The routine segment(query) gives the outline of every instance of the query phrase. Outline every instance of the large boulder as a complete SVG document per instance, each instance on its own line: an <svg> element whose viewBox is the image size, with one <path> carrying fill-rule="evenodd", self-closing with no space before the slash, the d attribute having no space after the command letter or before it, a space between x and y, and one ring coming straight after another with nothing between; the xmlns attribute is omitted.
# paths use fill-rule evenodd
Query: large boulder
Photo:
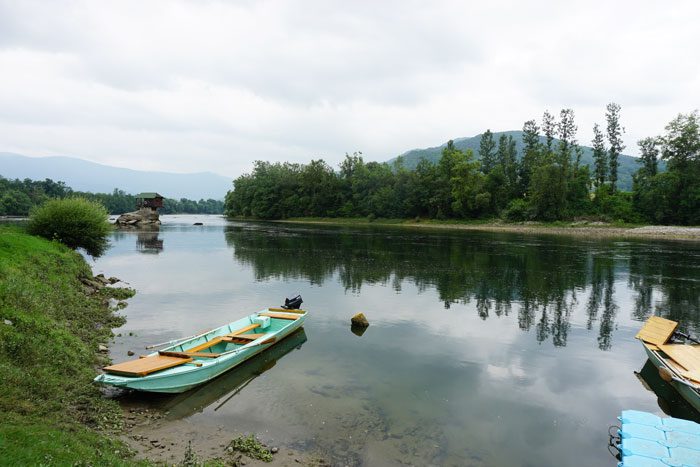
<svg viewBox="0 0 700 467"><path fill-rule="evenodd" d="M136 227L146 225L160 225L159 216L157 212L149 208L142 208L136 211L122 214L116 219L116 224L121 227L129 227L131 226Z"/></svg>

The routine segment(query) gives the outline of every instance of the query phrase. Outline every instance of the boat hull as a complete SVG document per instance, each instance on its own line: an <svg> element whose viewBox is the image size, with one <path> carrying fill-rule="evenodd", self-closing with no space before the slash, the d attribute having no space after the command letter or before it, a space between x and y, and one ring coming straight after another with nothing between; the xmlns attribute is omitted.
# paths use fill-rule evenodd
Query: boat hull
<svg viewBox="0 0 700 467"><path fill-rule="evenodd" d="M142 377L130 377L103 373L95 378L96 382L121 388L148 392L167 393L182 393L209 381L231 370L247 360L271 347L298 329L302 327L305 319L305 313L269 337L275 337L275 342L251 346L236 352L213 359L208 359L198 362L199 366L192 364L183 365L174 369L152 374Z"/></svg>
<svg viewBox="0 0 700 467"><path fill-rule="evenodd" d="M682 383L673 380L668 383L691 405L700 413L700 391L694 389ZM648 345L643 344L645 351L649 359L657 369L665 368L667 370L675 374L674 369L666 363L662 355L660 355L658 351L651 349Z"/></svg>

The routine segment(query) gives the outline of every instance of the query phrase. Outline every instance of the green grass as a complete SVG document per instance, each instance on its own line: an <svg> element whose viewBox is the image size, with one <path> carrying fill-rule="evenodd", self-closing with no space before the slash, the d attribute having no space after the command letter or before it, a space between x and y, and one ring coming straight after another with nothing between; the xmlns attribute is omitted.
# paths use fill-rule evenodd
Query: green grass
<svg viewBox="0 0 700 467"><path fill-rule="evenodd" d="M98 344L107 342L112 336L112 328L123 324L123 318L117 317L108 309L104 293L87 295L79 278L92 276L91 269L79 254L61 244L25 234L19 227L0 227L0 376L0 464L27 465L69 464L118 465L124 463L126 447L112 438L109 434L122 428L121 412L116 402L103 398L98 387L92 383L96 367L106 364L106 357L97 354Z"/></svg>

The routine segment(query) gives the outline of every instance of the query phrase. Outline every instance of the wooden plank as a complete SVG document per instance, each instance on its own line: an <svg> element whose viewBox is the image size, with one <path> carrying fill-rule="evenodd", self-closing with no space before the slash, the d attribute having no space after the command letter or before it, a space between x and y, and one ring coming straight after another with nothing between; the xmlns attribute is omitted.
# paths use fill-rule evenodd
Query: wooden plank
<svg viewBox="0 0 700 467"><path fill-rule="evenodd" d="M651 316L635 337L645 342L659 346L665 344L676 330L679 323L659 317Z"/></svg>
<svg viewBox="0 0 700 467"><path fill-rule="evenodd" d="M231 336L232 339L240 339L249 340L251 341L257 339L266 335L268 333L252 333L250 334L240 334L235 336Z"/></svg>
<svg viewBox="0 0 700 467"><path fill-rule="evenodd" d="M306 313L306 311L298 309L294 309L276 308L268 308L268 311L275 312L284 312L302 314Z"/></svg>
<svg viewBox="0 0 700 467"><path fill-rule="evenodd" d="M259 313L259 316L269 316L267 317L278 319L295 320L299 318L299 316L292 316L279 313Z"/></svg>
<svg viewBox="0 0 700 467"><path fill-rule="evenodd" d="M208 352L181 352L163 351L158 352L160 355L176 357L183 358L187 358L191 357L196 358L216 358L220 356L220 353Z"/></svg>
<svg viewBox="0 0 700 467"><path fill-rule="evenodd" d="M240 329L227 334L223 336L219 336L214 338L207 342L201 344L192 348L186 350L186 352L198 352L213 346L221 342L223 337L230 337L250 331L259 327L259 324L251 324Z"/></svg>
<svg viewBox="0 0 700 467"><path fill-rule="evenodd" d="M688 379L696 383L700 383L700 373L699 369L694 371L685 371L681 372L681 375L687 379Z"/></svg>
<svg viewBox="0 0 700 467"><path fill-rule="evenodd" d="M194 361L191 357L184 358L168 356L157 355L139 359L133 360L105 367L103 370L108 373L126 376L145 376L151 373Z"/></svg>
<svg viewBox="0 0 700 467"><path fill-rule="evenodd" d="M686 370L693 372L694 371L700 371L700 346L680 344L672 344L668 345L659 345L660 349L678 364Z"/></svg>

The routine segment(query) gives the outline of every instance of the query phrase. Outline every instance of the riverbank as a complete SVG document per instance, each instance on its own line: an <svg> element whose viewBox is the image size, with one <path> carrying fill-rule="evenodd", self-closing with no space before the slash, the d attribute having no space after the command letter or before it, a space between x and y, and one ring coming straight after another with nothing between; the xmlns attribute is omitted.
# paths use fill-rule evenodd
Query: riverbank
<svg viewBox="0 0 700 467"><path fill-rule="evenodd" d="M547 223L532 222L512 223L497 221L455 221L384 219L369 220L365 218L291 218L272 222L335 225L377 225L403 227L476 231L533 234L568 235L601 238L637 238L683 240L700 241L700 227L634 225L579 221Z"/></svg>
<svg viewBox="0 0 700 467"><path fill-rule="evenodd" d="M0 465L175 465L196 457L201 465L264 465L279 466L302 465L317 466L326 465L322 459L280 445L271 463L264 463L228 449L227 443L241 434L218 427L198 426L195 434L187 421L170 419L151 407L146 398L141 404L120 404L117 399L105 397L101 389L91 382L99 368L109 363L107 348L113 336L112 329L124 325L125 319L116 313L127 305L123 300L134 294L133 290L108 286L117 279L93 276L91 268L81 255L60 244L29 235L17 226L0 226L0 375Z"/></svg>
<svg viewBox="0 0 700 467"><path fill-rule="evenodd" d="M103 398L101 392L92 382L96 367L106 364L106 345L112 335L112 328L122 325L124 319L115 314L116 305L112 298L123 299L132 292L106 286L94 278L91 269L81 255L56 242L51 242L25 234L20 228L0 227L0 375L0 411L3 415L0 424L0 459L9 465L72 465L77 462L87 465L123 465L130 456L128 447L113 436L123 428L120 408L116 402Z"/></svg>

